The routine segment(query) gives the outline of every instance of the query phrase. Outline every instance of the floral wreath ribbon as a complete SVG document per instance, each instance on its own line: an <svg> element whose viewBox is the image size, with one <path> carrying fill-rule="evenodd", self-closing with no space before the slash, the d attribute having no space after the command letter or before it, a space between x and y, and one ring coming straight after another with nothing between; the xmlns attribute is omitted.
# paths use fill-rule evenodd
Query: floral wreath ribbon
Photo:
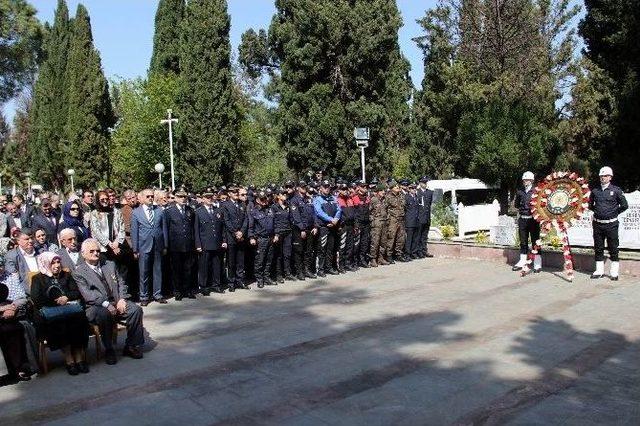
<svg viewBox="0 0 640 426"><path fill-rule="evenodd" d="M584 178L573 172L555 172L548 175L535 188L531 198L531 212L534 219L540 223L540 238L534 242L533 248L528 257L527 263L522 270L522 277L530 272L535 255L539 254L543 239L553 227L562 239L563 246L564 272L568 280L572 281L574 277L574 270L573 259L567 233L568 228L573 225L584 216L585 212L588 208L591 193L589 187Z"/></svg>

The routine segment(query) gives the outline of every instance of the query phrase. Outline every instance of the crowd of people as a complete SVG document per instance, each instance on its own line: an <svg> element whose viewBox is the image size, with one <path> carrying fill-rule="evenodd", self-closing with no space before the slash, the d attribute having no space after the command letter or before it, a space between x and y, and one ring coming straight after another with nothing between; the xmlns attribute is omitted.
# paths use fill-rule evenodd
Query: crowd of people
<svg viewBox="0 0 640 426"><path fill-rule="evenodd" d="M138 359L143 357L143 308L153 301L164 305L171 296L177 301L250 288L254 284L259 288L285 282L310 279L429 257L428 242L433 194L427 187L428 176L416 182L390 180L383 182L329 180L317 175L317 180L294 182L260 188L232 184L217 188L211 187L194 193L180 187L174 191L147 189L137 192L127 188L120 196L111 188L95 192L87 190L65 196L43 192L34 200L17 193L11 197L0 196L0 239L0 344L11 380L28 380L38 369L37 342L45 340L50 350L63 350L67 372L73 375L89 372L86 356L90 324L99 328L107 365L118 363L113 341L114 324L126 323L127 335L123 355Z"/></svg>

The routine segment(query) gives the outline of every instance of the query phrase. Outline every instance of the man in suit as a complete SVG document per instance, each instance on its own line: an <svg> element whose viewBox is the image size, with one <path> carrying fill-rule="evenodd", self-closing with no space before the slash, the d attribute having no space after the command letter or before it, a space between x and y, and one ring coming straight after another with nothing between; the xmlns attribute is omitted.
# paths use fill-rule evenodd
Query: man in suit
<svg viewBox="0 0 640 426"><path fill-rule="evenodd" d="M195 299L196 287L194 276L195 250L194 229L195 215L193 210L187 203L187 193L183 187L175 191L173 195L176 202L165 209L164 213L166 218L168 231L168 249L171 266L172 280L175 300L180 301L184 297Z"/></svg>
<svg viewBox="0 0 640 426"><path fill-rule="evenodd" d="M429 177L425 176L419 180L419 185L416 193L419 205L419 234L418 238L419 244L418 257L422 258L429 257L429 258L434 256L428 252L428 238L431 221L431 208L433 200L433 190L428 189L427 185L429 181Z"/></svg>
<svg viewBox="0 0 640 426"><path fill-rule="evenodd" d="M19 228L31 228L31 220L33 216L34 212L34 208L26 203L24 197L20 194L15 194L12 199L14 205L16 209L14 216L19 218L20 225Z"/></svg>
<svg viewBox="0 0 640 426"><path fill-rule="evenodd" d="M27 228L21 229L17 239L17 246L6 253L6 264L5 268L8 274L17 273L20 281L24 288L26 293L30 293L29 272L35 273L39 272L33 238L31 230Z"/></svg>
<svg viewBox="0 0 640 426"><path fill-rule="evenodd" d="M117 272L113 261L101 260L100 251L100 246L97 240L90 238L83 241L81 251L84 261L76 269L72 275L78 286L86 305L86 314L89 322L99 327L105 351L105 359L107 364L111 365L116 364L117 360L113 344L113 329L117 321L125 320L127 329L127 336L123 352L123 356L139 359L143 357L142 348L144 344L143 321L143 312L141 308L128 300L129 297L126 286Z"/></svg>
<svg viewBox="0 0 640 426"><path fill-rule="evenodd" d="M417 259L418 255L419 219L419 202L416 195L416 186L407 182L403 182L403 188L405 192L405 231L406 235L405 244L405 255L408 260Z"/></svg>
<svg viewBox="0 0 640 426"><path fill-rule="evenodd" d="M59 223L59 218L54 213L53 207L49 199L42 199L41 208L41 212L36 213L31 220L32 229L41 229L45 231L48 244L57 244L57 231Z"/></svg>
<svg viewBox="0 0 640 426"><path fill-rule="evenodd" d="M76 232L71 228L66 228L61 230L58 237L61 245L57 252L61 259L62 267L67 269L72 272L76 269L78 265L82 263L83 259L79 251Z"/></svg>
<svg viewBox="0 0 640 426"><path fill-rule="evenodd" d="M131 234L134 257L138 259L139 271L140 298L142 306L147 306L149 302L149 288L153 290L152 296L155 301L162 304L168 303L161 293L162 285L162 260L167 250L168 230L163 210L157 206L153 206L154 192L150 189L145 189L139 193L140 206L133 210L131 221Z"/></svg>
<svg viewBox="0 0 640 426"><path fill-rule="evenodd" d="M247 240L247 225L246 205L247 191L245 188L233 188L229 193L229 199L221 204L221 208L224 218L226 239L228 246L227 258L228 264L228 280L229 290L233 292L235 288L247 288L245 281L245 267L244 263L245 251Z"/></svg>
<svg viewBox="0 0 640 426"><path fill-rule="evenodd" d="M203 205L196 210L194 227L195 241L195 246L198 253L198 282L201 292L204 296L208 296L212 291L218 293L223 293L222 284L222 265L223 251L227 246L226 238L224 234L224 218L220 209L214 206L213 196L214 192L210 187L203 192Z"/></svg>

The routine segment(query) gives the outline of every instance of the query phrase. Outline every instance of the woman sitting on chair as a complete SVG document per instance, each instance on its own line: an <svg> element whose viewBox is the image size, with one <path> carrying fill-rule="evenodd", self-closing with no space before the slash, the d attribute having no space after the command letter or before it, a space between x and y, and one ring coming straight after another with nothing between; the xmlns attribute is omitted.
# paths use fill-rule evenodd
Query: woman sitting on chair
<svg viewBox="0 0 640 426"><path fill-rule="evenodd" d="M51 252L44 252L38 258L40 273L33 277L31 287L31 296L36 308L35 317L38 330L40 334L47 342L51 350L61 349L64 353L67 371L71 375L89 372L85 354L88 343L88 322L81 301L81 295L75 282L68 271L62 269L60 257L56 254Z"/></svg>

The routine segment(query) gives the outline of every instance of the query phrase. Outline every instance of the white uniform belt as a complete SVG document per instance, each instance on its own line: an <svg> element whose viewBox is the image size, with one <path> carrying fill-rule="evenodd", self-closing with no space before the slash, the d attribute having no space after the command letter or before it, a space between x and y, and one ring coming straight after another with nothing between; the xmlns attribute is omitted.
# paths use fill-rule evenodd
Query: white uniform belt
<svg viewBox="0 0 640 426"><path fill-rule="evenodd" d="M531 219L534 217L532 216L520 216L521 219Z"/></svg>
<svg viewBox="0 0 640 426"><path fill-rule="evenodd" d="M615 218L606 220L596 219L594 218L593 220L598 223L604 224L616 222L618 221L618 218Z"/></svg>

